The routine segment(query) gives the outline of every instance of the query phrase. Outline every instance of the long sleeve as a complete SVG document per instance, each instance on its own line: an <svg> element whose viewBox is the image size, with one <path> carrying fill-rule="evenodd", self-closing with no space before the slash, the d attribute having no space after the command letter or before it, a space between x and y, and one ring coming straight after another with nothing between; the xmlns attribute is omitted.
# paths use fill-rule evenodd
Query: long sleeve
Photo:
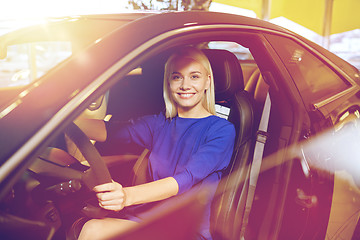
<svg viewBox="0 0 360 240"><path fill-rule="evenodd" d="M108 139L112 141L118 142L119 144L124 143L128 143L132 142L137 144L145 148L150 149L152 148L154 137L154 132L159 127L159 123L165 120L165 118L162 113L158 115L151 115L142 117L134 120L130 120L127 122L118 123L120 122L110 122L106 123L106 127L108 135Z"/></svg>

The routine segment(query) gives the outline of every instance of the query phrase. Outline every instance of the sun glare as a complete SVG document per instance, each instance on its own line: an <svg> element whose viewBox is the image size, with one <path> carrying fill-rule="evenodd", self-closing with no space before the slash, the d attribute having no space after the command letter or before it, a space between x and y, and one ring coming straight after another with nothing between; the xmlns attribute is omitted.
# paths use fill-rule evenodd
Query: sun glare
<svg viewBox="0 0 360 240"><path fill-rule="evenodd" d="M122 11L126 8L127 4L126 0L57 0L14 0L6 2L0 9L0 18L5 19L24 19L33 18L56 17L69 15L86 14L100 13L117 12Z"/></svg>

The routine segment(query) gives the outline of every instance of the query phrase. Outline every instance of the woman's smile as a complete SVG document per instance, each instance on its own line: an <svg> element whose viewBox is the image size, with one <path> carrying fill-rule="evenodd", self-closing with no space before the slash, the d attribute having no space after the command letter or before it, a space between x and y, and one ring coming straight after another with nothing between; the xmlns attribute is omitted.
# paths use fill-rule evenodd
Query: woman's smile
<svg viewBox="0 0 360 240"><path fill-rule="evenodd" d="M195 95L195 93L179 93L177 94L181 97L179 98L185 99L189 99Z"/></svg>

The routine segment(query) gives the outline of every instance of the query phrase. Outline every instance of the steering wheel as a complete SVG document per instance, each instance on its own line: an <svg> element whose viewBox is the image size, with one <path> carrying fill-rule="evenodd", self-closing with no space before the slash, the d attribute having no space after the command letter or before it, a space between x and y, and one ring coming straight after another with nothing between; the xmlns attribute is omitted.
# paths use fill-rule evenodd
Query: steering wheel
<svg viewBox="0 0 360 240"><path fill-rule="evenodd" d="M54 185L50 178L50 187L46 181L45 185L41 185L39 179L46 180L46 177L55 177L56 181L63 179L81 179L84 184L91 190L93 186L112 182L112 178L106 165L102 159L99 153L86 135L72 122L64 131L78 148L90 165L90 169L84 173L70 168L60 167L50 161L34 161L26 174L18 184L21 187L16 187L16 194L13 187L11 193L11 197L3 202L5 210L9 207L10 211L0 211L0 235L6 237L13 239L31 238L32 239L45 239L50 237L63 226L66 233L66 239L71 239L71 235L70 226L63 225L60 219L59 206L52 201L46 201L54 198L54 194L59 194L58 189L63 190L62 183ZM91 218L96 217L105 217L109 212L96 204L96 206L92 206L87 202L88 196L82 193L80 198L76 197L63 198L64 195L60 193L59 201L66 201L60 208L69 207L69 202L75 202L70 208L75 207L76 211L80 206L82 213ZM77 201L85 202L86 206L78 205ZM64 213L76 214L70 217L70 220L79 213L71 212ZM11 210L16 208L19 205L20 212ZM44 159L39 155L39 160ZM36 174L39 178L34 177Z"/></svg>
<svg viewBox="0 0 360 240"><path fill-rule="evenodd" d="M74 123L70 123L68 127L65 130L65 134L72 140L84 157L88 162L90 166L91 171L90 175L92 184L86 183L88 185L98 185L113 182L109 171L105 163L97 150L90 140L80 128Z"/></svg>

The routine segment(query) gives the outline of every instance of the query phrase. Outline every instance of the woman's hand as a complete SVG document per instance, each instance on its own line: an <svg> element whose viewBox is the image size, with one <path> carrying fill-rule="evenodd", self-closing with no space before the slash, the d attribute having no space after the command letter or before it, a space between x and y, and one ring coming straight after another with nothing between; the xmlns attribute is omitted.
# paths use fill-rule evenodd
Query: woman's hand
<svg viewBox="0 0 360 240"><path fill-rule="evenodd" d="M125 204L126 196L123 188L121 184L118 183L113 181L113 182L100 185L94 187L93 189L96 193L99 203L100 206L105 209L114 211L118 211L122 210L125 206Z"/></svg>
<svg viewBox="0 0 360 240"><path fill-rule="evenodd" d="M124 207L134 205L158 201L163 200L176 195L178 193L179 187L176 181L173 177L170 177L135 186L123 188L119 183L115 182L99 185L93 188L96 193L99 203L101 207L108 210L119 211L123 209Z"/></svg>

